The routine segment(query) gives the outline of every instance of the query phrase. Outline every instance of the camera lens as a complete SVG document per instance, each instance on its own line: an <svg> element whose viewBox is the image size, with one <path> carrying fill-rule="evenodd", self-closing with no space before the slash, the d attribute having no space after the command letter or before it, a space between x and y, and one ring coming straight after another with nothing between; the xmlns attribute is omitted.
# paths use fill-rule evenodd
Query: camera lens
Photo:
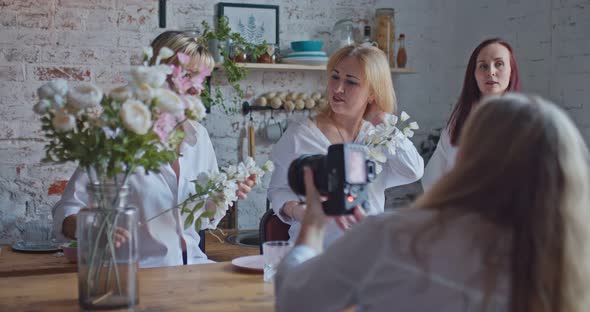
<svg viewBox="0 0 590 312"><path fill-rule="evenodd" d="M326 179L325 161L326 155L317 154L315 155L303 155L293 161L290 165L288 172L288 181L289 185L294 192L299 195L305 195L304 173L303 168L306 166L310 167L314 174L314 183L319 192L323 194L327 192Z"/></svg>

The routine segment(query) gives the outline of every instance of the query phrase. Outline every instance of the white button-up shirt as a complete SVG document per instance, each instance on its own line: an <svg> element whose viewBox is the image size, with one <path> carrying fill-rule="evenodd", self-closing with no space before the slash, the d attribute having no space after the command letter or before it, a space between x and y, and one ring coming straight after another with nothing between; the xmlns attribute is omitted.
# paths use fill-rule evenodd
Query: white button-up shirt
<svg viewBox="0 0 590 312"><path fill-rule="evenodd" d="M401 209L395 213L369 217L346 233L343 239L337 241L321 254L306 245L296 246L283 260L279 266L275 278L276 311L341 311L352 305L356 305L356 311L396 311L403 312L426 311L452 312L461 311L482 311L487 284L486 277L486 253L478 247L472 234L477 232L485 222L475 214L468 215L451 220L439 231L434 231L435 235L423 235L417 247L417 259L413 249L414 239L418 233L424 234L425 227L433 223L436 211L423 209ZM494 276L497 280L496 288L491 290L486 311L508 311L509 285L509 254Z"/></svg>
<svg viewBox="0 0 590 312"><path fill-rule="evenodd" d="M457 147L451 145L448 131L448 127L442 131L436 148L431 158L427 164L425 170L422 180L422 185L425 192L429 190L440 178L452 169L456 161Z"/></svg>
<svg viewBox="0 0 590 312"><path fill-rule="evenodd" d="M192 226L184 231L184 224L185 216L180 215L180 209L173 209L146 223L146 221L185 200L191 192L195 193L194 185L191 181L196 179L200 172L212 172L218 170L217 162L212 144L206 129L201 125L195 122L184 122L185 137L180 149L179 165L180 169L178 180L170 164L162 164L160 173L150 173L146 175L141 168L128 179L129 188L128 205L138 209L138 239L140 267L149 267L183 265L182 256L181 237L186 241L187 264L210 262L199 247L200 237ZM66 217L77 213L82 207L86 207L88 203L88 195L86 189L89 180L84 170L78 168L69 181L62 197L53 208L54 231L57 237L64 239L62 232L62 223ZM220 213L210 222L204 219L201 228L214 228L224 215Z"/></svg>
<svg viewBox="0 0 590 312"><path fill-rule="evenodd" d="M299 117L289 121L289 127L281 138L272 149L271 158L275 166L269 186L267 195L271 202L273 209L282 221L291 225L289 232L290 240L295 240L300 230L300 223L286 218L280 211L286 201L299 201L299 197L289 188L287 176L289 166L294 159L305 154L327 154L328 148L332 144L311 119ZM382 166L383 170L368 187L369 206L366 214L377 214L383 212L385 199L384 190L387 188L411 183L420 179L424 170L423 160L410 140L404 138L395 154L387 154L387 162ZM328 223L324 243L326 247L343 234L334 221ZM359 133L355 139L354 143L361 144L372 124L364 120Z"/></svg>

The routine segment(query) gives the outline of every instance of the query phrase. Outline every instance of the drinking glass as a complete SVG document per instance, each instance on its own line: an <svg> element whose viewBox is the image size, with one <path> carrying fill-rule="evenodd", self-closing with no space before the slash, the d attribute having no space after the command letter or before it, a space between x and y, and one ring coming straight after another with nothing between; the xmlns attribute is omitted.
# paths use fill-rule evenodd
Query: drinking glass
<svg viewBox="0 0 590 312"><path fill-rule="evenodd" d="M278 266L283 257L289 252L293 245L293 243L288 241L268 241L263 243L264 274L264 282L272 282Z"/></svg>

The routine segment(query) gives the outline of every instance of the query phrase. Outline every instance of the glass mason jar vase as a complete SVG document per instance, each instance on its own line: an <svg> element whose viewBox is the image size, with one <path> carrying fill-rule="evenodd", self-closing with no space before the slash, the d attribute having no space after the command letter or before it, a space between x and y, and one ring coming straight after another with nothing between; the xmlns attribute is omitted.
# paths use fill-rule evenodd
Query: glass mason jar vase
<svg viewBox="0 0 590 312"><path fill-rule="evenodd" d="M138 261L137 226L138 219L137 210L127 206L128 185L91 183L87 186L89 205L78 213L77 220L78 264L79 304L86 309L112 309L132 307L138 303L138 278L137 273Z"/></svg>

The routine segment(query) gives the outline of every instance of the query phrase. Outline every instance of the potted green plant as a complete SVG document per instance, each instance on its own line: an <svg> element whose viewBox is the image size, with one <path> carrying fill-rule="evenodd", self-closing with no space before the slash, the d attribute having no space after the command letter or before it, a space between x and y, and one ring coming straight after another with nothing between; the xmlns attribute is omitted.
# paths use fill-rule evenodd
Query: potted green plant
<svg viewBox="0 0 590 312"><path fill-rule="evenodd" d="M222 66L229 83L237 93L232 103L239 104L245 93L240 86L239 81L247 78L247 69L242 66L239 66L230 51L229 46L237 47L241 47L249 52L251 60L257 60L259 56L265 53L267 44L265 40L259 44L248 43L239 33L233 32L232 33L227 16L218 17L216 29L212 29L206 21L202 21L202 33L200 39L205 46L212 46L211 50L218 50L223 61ZM237 110L237 105L233 107L227 107L223 100L223 95L218 86L212 89L209 80L206 87L202 92L201 97L204 104L208 109L215 105L221 105L226 112L233 112Z"/></svg>

